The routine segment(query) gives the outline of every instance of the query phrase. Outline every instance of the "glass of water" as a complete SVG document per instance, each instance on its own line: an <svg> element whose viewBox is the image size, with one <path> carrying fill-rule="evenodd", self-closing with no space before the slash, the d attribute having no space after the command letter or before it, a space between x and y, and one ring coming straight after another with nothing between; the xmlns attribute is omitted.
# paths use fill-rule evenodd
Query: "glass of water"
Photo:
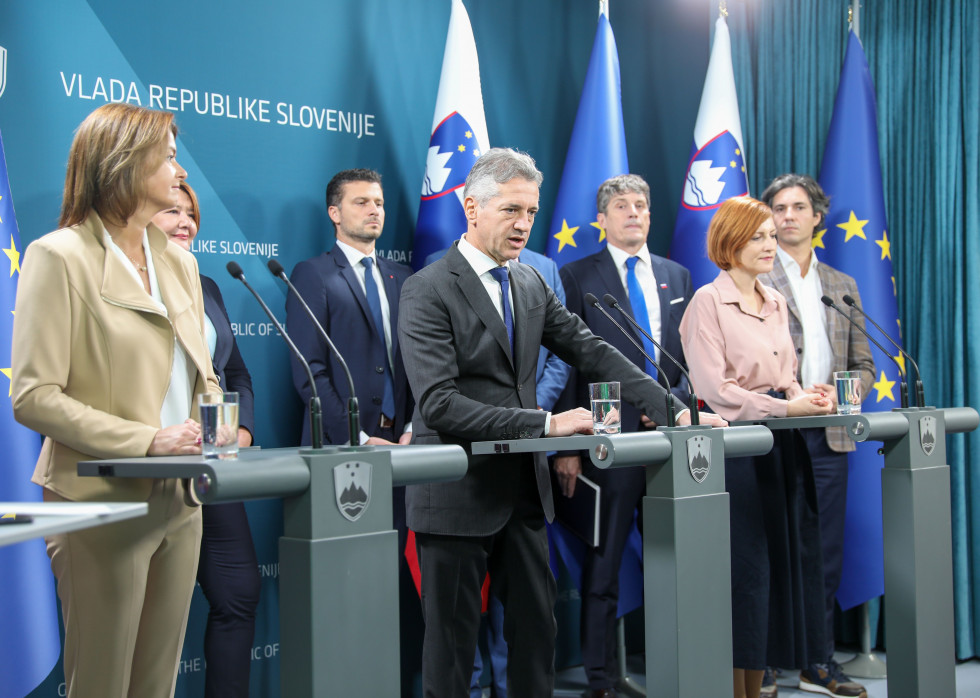
<svg viewBox="0 0 980 698"><path fill-rule="evenodd" d="M239 395L236 391L222 393L206 393L198 396L199 413L202 432L202 455L207 458L235 459L238 453Z"/></svg>
<svg viewBox="0 0 980 698"><path fill-rule="evenodd" d="M621 432L620 399L620 382L615 382L589 383L589 392L592 414L594 434L617 434Z"/></svg>
<svg viewBox="0 0 980 698"><path fill-rule="evenodd" d="M862 398L861 393L861 377L859 371L839 371L834 373L834 378L837 396L837 413L846 415L853 414L860 414Z"/></svg>

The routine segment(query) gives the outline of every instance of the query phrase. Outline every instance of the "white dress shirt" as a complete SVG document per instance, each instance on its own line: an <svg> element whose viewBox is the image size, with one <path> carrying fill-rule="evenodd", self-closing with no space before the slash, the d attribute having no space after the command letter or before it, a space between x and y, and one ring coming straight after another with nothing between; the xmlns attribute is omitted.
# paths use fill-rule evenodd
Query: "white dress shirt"
<svg viewBox="0 0 980 698"><path fill-rule="evenodd" d="M800 266L795 259L781 248L777 247L777 254L783 267L792 290L803 332L803 351L800 361L801 385L806 388L812 387L815 383L829 383L831 379L831 371L833 363L833 352L828 333L826 314L826 309L821 300L823 295L822 286L817 269L818 261L815 253L811 252L808 272L804 276Z"/></svg>

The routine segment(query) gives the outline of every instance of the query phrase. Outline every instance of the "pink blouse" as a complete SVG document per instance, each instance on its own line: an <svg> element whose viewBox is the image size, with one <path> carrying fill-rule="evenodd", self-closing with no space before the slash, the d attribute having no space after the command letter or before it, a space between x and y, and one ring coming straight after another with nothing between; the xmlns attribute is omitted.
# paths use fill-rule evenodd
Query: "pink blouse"
<svg viewBox="0 0 980 698"><path fill-rule="evenodd" d="M786 300L780 293L756 280L756 288L765 299L760 312L744 306L741 295L728 272L722 271L714 281L698 290L693 296L680 324L681 341L696 393L718 414L727 420L744 420L787 416L787 400L773 398L765 393L770 389L786 392L787 398L792 399L804 393L796 379L797 357L789 329Z"/></svg>

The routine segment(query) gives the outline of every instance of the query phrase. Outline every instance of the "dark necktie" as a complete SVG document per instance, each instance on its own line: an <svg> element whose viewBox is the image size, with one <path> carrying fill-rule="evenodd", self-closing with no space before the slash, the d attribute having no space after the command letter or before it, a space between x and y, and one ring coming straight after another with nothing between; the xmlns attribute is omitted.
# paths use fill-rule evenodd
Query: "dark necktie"
<svg viewBox="0 0 980 698"><path fill-rule="evenodd" d="M637 277L635 268L640 257L633 256L627 259L626 263L627 267L627 290L634 317L637 322L646 332L650 334L650 325L648 312L642 288ZM641 333L641 341L647 354L652 357L656 357L654 344ZM652 378L657 379L657 369L648 361L644 361L646 371Z"/></svg>
<svg viewBox="0 0 980 698"><path fill-rule="evenodd" d="M509 295L509 269L505 266L500 266L490 270L491 275L498 281L501 287L502 295L502 300L503 318L505 325L511 350L512 357L514 350L514 335L513 318Z"/></svg>
<svg viewBox="0 0 980 698"><path fill-rule="evenodd" d="M384 373L385 381L382 405L382 411L385 416L394 419L395 411L393 391L393 380L388 358L388 349L386 340L380 296L373 273L373 258L365 257L361 260L365 269L364 276L365 292L376 329L384 347Z"/></svg>

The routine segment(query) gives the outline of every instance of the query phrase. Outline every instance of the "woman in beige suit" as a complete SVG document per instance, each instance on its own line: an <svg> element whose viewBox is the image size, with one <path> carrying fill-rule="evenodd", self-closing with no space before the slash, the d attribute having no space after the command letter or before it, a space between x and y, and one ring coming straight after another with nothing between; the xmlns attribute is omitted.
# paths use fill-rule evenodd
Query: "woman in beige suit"
<svg viewBox="0 0 980 698"><path fill-rule="evenodd" d="M130 521L47 538L47 547L61 600L65 626L64 665L68 697L172 696L196 570L201 532L200 508L190 506L181 481L77 477L76 462L87 459L200 453L200 426L191 419L195 394L219 390L203 335L203 300L196 261L149 221L159 211L173 207L185 172L176 161L174 115L123 104L108 104L93 111L78 128L70 151L59 228L28 246L19 285L13 333L12 393L16 419L46 436L32 480L44 488L44 501L147 501L149 515Z"/></svg>

